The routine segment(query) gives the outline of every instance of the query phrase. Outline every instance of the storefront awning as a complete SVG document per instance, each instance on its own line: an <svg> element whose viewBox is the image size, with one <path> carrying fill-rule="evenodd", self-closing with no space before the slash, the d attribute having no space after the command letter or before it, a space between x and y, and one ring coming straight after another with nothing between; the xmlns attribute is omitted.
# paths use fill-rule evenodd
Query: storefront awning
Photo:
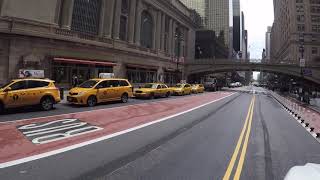
<svg viewBox="0 0 320 180"><path fill-rule="evenodd" d="M116 66L116 63L103 61L86 60L78 59L64 58L56 57L52 59L56 62L60 62L74 64L85 64L92 65L109 66Z"/></svg>
<svg viewBox="0 0 320 180"><path fill-rule="evenodd" d="M127 67L132 68L136 68L147 69L156 70L159 68L156 66L150 66L135 64L127 64Z"/></svg>

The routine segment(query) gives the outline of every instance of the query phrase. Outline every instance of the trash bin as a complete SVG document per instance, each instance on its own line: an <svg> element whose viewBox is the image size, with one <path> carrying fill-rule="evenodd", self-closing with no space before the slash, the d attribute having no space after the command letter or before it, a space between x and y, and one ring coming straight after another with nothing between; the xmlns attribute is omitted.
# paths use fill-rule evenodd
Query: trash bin
<svg viewBox="0 0 320 180"><path fill-rule="evenodd" d="M63 100L64 98L64 88L62 87L59 88L60 94L60 99Z"/></svg>

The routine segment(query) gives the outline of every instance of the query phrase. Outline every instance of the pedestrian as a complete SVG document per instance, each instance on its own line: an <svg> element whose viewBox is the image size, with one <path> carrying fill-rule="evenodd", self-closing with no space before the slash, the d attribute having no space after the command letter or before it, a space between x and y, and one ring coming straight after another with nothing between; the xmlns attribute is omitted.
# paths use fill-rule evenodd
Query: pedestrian
<svg viewBox="0 0 320 180"><path fill-rule="evenodd" d="M72 86L75 87L78 85L78 79L77 75L73 75L72 80Z"/></svg>

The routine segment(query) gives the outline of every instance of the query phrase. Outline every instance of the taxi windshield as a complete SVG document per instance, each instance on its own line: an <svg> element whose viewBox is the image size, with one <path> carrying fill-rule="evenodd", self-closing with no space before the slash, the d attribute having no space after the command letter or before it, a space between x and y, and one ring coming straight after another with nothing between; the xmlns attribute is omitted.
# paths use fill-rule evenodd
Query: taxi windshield
<svg viewBox="0 0 320 180"><path fill-rule="evenodd" d="M184 86L182 84L178 84L174 87L181 88Z"/></svg>
<svg viewBox="0 0 320 180"><path fill-rule="evenodd" d="M156 89L157 88L157 84L146 84L145 83L144 88L149 88Z"/></svg>
<svg viewBox="0 0 320 180"><path fill-rule="evenodd" d="M81 88L91 88L95 86L98 82L99 81L93 80L89 80L84 82L80 85L78 86Z"/></svg>
<svg viewBox="0 0 320 180"><path fill-rule="evenodd" d="M6 87L14 81L12 81L10 82L0 86L0 89L2 89Z"/></svg>

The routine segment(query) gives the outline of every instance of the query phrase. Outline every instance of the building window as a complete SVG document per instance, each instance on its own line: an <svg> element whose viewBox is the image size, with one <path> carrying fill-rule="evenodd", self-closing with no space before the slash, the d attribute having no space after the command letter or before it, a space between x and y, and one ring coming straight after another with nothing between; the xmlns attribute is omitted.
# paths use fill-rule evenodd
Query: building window
<svg viewBox="0 0 320 180"><path fill-rule="evenodd" d="M141 17L141 38L140 42L142 47L151 48L152 48L153 38L153 22L152 17L147 11L143 11Z"/></svg>
<svg viewBox="0 0 320 180"><path fill-rule="evenodd" d="M312 32L316 32L320 33L320 25L312 25Z"/></svg>
<svg viewBox="0 0 320 180"><path fill-rule="evenodd" d="M302 5L296 5L296 8L297 12L304 12L304 6Z"/></svg>
<svg viewBox="0 0 320 180"><path fill-rule="evenodd" d="M128 40L127 39L127 30L128 22L129 8L129 4L128 0L122 0L121 10L120 23L120 27L119 38L124 41Z"/></svg>
<svg viewBox="0 0 320 180"><path fill-rule="evenodd" d="M305 31L305 25L303 24L298 24L298 29L297 27L298 31L303 32L301 31Z"/></svg>
<svg viewBox="0 0 320 180"><path fill-rule="evenodd" d="M320 6L311 6L311 13L320 13Z"/></svg>
<svg viewBox="0 0 320 180"><path fill-rule="evenodd" d="M305 16L303 15L297 15L297 21L300 22L304 22L305 20Z"/></svg>
<svg viewBox="0 0 320 180"><path fill-rule="evenodd" d="M96 35L98 33L99 25L99 19L100 13L101 1L99 0L75 0L74 3L74 7L73 11L71 29L75 31L77 31L83 33Z"/></svg>
<svg viewBox="0 0 320 180"><path fill-rule="evenodd" d="M312 54L314 55L318 54L318 48L316 47L312 47Z"/></svg>
<svg viewBox="0 0 320 180"><path fill-rule="evenodd" d="M310 4L320 4L320 0L310 0Z"/></svg>
<svg viewBox="0 0 320 180"><path fill-rule="evenodd" d="M128 68L127 70L127 74L128 80L132 83L149 83L156 82L157 80L157 72L155 70L151 70L139 68Z"/></svg>
<svg viewBox="0 0 320 180"><path fill-rule="evenodd" d="M311 15L311 22L315 22L318 23L320 22L320 16L318 15Z"/></svg>

